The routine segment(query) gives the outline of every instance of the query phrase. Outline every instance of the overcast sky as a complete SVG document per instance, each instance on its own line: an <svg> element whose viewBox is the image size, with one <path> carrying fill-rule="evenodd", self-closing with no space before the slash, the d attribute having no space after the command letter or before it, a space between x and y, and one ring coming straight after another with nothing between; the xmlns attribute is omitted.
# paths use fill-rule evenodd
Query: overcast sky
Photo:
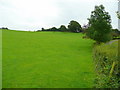
<svg viewBox="0 0 120 90"><path fill-rule="evenodd" d="M43 28L41 27L48 28L52 27L54 26L58 28L61 25L66 25L66 27L71 20L75 20L79 22L82 25L87 24L88 20L86 19L89 18L91 13L94 9L94 6L97 5L103 4L105 6L105 10L108 11L111 16L112 20L112 24L113 28L117 28L118 21L116 15L115 11L116 12L118 7L117 2L118 4L117 0L0 0L0 27L7 27L11 29L18 30L37 30Z"/></svg>

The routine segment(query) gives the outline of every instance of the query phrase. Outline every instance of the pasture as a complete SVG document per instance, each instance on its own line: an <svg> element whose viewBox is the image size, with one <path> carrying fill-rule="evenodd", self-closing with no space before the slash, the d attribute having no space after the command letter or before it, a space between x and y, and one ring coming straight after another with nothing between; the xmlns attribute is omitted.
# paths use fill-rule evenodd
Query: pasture
<svg viewBox="0 0 120 90"><path fill-rule="evenodd" d="M2 84L3 88L92 88L93 86L95 74L94 71L94 64L92 58L92 53L93 41L89 39L84 39L82 38L83 34L79 33L59 32L32 32L18 31L6 30L2 30L2 76L3 74L2 80Z"/></svg>

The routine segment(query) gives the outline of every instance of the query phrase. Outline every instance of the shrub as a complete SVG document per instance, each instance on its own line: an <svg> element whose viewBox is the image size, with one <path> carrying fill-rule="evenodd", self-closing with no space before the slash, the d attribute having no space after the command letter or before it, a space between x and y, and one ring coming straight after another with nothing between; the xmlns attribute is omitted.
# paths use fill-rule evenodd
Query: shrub
<svg viewBox="0 0 120 90"><path fill-rule="evenodd" d="M94 54L93 56L95 63L96 67L95 65L96 73L97 73L96 76L95 83L95 87L100 88L116 88L120 87L120 78L119 76L120 74L118 66L120 64L118 64L120 61L118 61L118 42L116 41L111 44L103 44L95 46L94 50Z"/></svg>
<svg viewBox="0 0 120 90"><path fill-rule="evenodd" d="M112 35L113 39L118 39L116 38L120 37L120 31L117 29L112 29Z"/></svg>

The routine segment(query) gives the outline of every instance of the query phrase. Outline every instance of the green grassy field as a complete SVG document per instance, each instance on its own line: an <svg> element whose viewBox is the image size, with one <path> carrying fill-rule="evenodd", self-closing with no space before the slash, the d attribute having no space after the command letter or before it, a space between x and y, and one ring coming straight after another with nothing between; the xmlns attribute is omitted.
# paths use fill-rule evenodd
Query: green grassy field
<svg viewBox="0 0 120 90"><path fill-rule="evenodd" d="M2 57L3 63L3 75L2 79L3 83L3 88L91 88L93 85L94 77L95 77L93 60L92 59L92 47L93 41L88 39L82 39L83 34L77 33L54 32L35 32L15 31L3 30L2 33L2 45L3 45L2 49L3 49L2 53L3 59Z"/></svg>

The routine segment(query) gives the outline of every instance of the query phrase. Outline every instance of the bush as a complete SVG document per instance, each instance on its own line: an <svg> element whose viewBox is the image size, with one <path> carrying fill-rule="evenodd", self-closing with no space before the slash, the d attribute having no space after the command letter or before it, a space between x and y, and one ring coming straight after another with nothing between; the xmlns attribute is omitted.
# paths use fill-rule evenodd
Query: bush
<svg viewBox="0 0 120 90"><path fill-rule="evenodd" d="M120 73L118 67L119 64L118 64L120 61L118 63L118 42L116 41L111 44L102 44L98 46L95 46L94 51L94 58L93 56L95 63L96 66L95 67L96 71L97 75L96 73L95 86L97 88L116 88L120 87L120 75L119 77Z"/></svg>
<svg viewBox="0 0 120 90"><path fill-rule="evenodd" d="M113 39L116 39L120 37L120 31L117 29L112 29L112 35Z"/></svg>

